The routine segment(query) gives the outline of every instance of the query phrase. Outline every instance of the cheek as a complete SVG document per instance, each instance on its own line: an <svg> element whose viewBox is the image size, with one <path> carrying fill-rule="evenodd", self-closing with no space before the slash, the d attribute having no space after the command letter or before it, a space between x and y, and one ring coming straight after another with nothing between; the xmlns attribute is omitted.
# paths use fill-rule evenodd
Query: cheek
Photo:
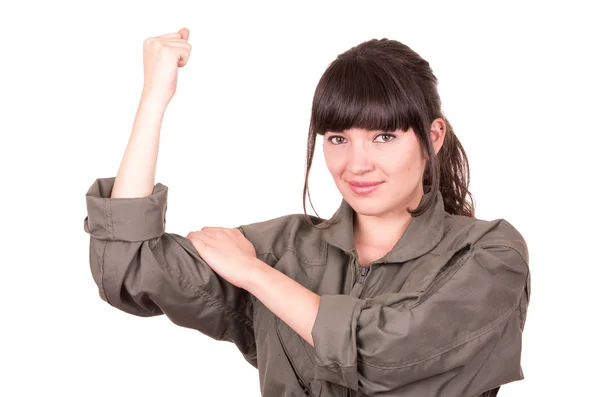
<svg viewBox="0 0 600 397"><path fill-rule="evenodd" d="M401 174L410 172L415 168L415 163L413 157L410 153L402 155L395 154L391 154L381 158L381 167L385 169L386 173L391 174Z"/></svg>
<svg viewBox="0 0 600 397"><path fill-rule="evenodd" d="M344 160L342 156L337 156L332 153L328 153L327 150L324 150L324 158L326 166L330 173L334 175L343 172L344 166Z"/></svg>
<svg viewBox="0 0 600 397"><path fill-rule="evenodd" d="M387 156L381 159L381 168L387 175L391 176L395 175L403 179L415 177L420 175L422 171L422 165L418 155L414 152L409 152L399 156L398 154Z"/></svg>

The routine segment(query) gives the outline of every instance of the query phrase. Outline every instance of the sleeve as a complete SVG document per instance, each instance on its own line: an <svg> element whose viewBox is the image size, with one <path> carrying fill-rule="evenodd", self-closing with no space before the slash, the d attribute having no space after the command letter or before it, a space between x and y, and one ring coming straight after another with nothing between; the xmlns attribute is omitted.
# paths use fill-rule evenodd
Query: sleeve
<svg viewBox="0 0 600 397"><path fill-rule="evenodd" d="M422 395L473 395L511 381L523 379L520 363L521 338L529 296L522 294L529 282L528 254L507 246L486 244L471 246L445 278L432 283L434 290L421 291L414 300L408 299L405 291L382 299L360 299L345 295L323 295L312 331L316 355L315 378L326 380L371 395L389 391L410 395L420 390Z"/></svg>
<svg viewBox="0 0 600 397"><path fill-rule="evenodd" d="M137 198L110 198L115 178L98 178L86 193L87 216L84 221L84 231L90 235L90 268L101 298L111 305L125 312L139 316L152 316L164 314L175 324L197 330L214 339L233 342L242 353L247 361L256 367L256 354L252 316L252 297L246 290L239 288L228 282L211 269L201 257L189 239L173 233L165 233L168 187L160 183L156 184L150 196Z"/></svg>

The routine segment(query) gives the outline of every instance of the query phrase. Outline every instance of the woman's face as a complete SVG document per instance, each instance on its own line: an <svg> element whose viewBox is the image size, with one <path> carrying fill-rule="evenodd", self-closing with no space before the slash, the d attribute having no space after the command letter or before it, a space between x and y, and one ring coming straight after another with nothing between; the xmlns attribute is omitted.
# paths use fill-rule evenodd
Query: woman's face
<svg viewBox="0 0 600 397"><path fill-rule="evenodd" d="M353 128L340 133L326 132L324 136L323 147L326 164L340 192L346 201L360 214L369 215L381 214L398 208L402 205L410 205L413 209L418 204L423 194L422 179L426 163L426 156L412 128L405 132L401 130L390 132L375 131ZM376 189L367 194L360 194L352 189L351 181L366 182L380 182ZM443 129L443 122L432 124L432 142L437 153L443 139L438 139L439 131L435 131L434 125Z"/></svg>

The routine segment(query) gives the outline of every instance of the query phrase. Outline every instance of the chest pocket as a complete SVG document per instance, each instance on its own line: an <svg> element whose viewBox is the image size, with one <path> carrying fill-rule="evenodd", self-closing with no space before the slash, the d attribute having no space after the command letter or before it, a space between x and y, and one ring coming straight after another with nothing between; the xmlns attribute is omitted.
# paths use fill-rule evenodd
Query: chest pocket
<svg viewBox="0 0 600 397"><path fill-rule="evenodd" d="M467 259L471 250L471 243L466 243L456 248L427 258L427 262L421 264L412 270L399 292L382 294L370 299L369 302L373 304L381 304L385 306L391 306L400 310L407 310L419 304L438 289L441 285L453 275Z"/></svg>
<svg viewBox="0 0 600 397"><path fill-rule="evenodd" d="M316 397L320 396L321 382L314 379L315 361L314 362L315 353L315 349L282 320L276 316L273 316L275 323L275 330L280 343L287 359L298 380L298 383L305 396Z"/></svg>

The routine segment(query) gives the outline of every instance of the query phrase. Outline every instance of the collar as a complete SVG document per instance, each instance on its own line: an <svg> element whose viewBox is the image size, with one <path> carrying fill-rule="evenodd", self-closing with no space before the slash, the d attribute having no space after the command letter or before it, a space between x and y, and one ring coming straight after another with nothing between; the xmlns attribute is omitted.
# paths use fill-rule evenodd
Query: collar
<svg viewBox="0 0 600 397"><path fill-rule="evenodd" d="M420 256L432 250L441 240L444 232L443 225L445 214L442 196L438 188L433 193L430 188L421 199L421 203L432 194L436 194L436 199L426 212L417 217L413 217L404 233L392 249L377 262L383 263L390 262L404 262ZM342 250L351 255L357 255L354 243L354 231L353 222L355 212L348 202L343 199L340 205L330 219L334 223L323 231L323 236L326 242Z"/></svg>

